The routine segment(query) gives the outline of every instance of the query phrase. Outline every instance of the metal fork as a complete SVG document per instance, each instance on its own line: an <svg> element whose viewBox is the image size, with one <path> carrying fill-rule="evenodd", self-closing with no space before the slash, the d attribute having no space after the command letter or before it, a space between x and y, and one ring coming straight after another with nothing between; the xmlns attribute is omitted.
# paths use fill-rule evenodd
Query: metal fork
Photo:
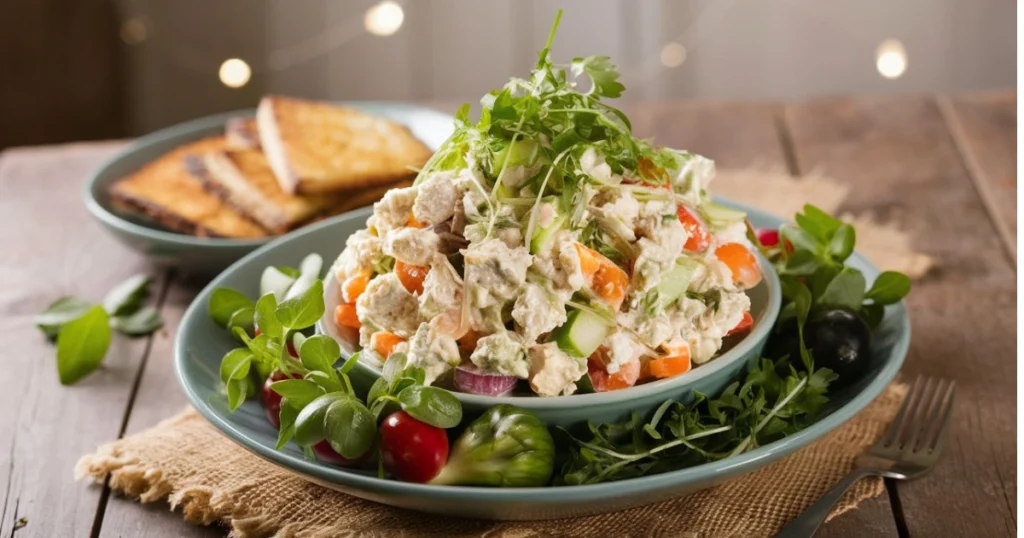
<svg viewBox="0 0 1024 538"><path fill-rule="evenodd" d="M938 460L945 444L954 400L955 382L918 376L887 431L880 440L857 459L855 469L816 502L780 531L776 538L798 538L811 537L830 511L832 507L855 482L867 476L880 476L902 480L908 480L920 477L932 468Z"/></svg>

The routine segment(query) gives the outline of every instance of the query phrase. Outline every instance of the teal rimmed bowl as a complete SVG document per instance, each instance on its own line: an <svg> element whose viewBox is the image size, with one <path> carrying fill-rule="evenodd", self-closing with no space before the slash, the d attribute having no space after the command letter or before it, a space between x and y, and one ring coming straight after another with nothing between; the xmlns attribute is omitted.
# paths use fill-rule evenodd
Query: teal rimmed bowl
<svg viewBox="0 0 1024 538"><path fill-rule="evenodd" d="M294 443L275 451L276 433L258 402L250 401L231 414L218 375L219 360L235 344L229 335L210 321L206 309L213 288L230 285L255 296L261 271L269 263L295 263L312 250L307 235L336 226L345 227L338 223L354 218L360 227L368 213L367 209L317 224L288 237L281 238L233 265L204 289L183 316L175 344L175 372L185 393L197 410L229 438L260 457L322 485L369 500L405 508L453 516L509 520L563 518L626 509L689 494L755 470L812 443L854 416L874 399L895 377L906 355L910 339L910 323L903 303L887 307L884 320L875 333L873 351L867 374L857 382L830 395L830 402L821 419L801 432L728 459L651 476L603 484L579 486L503 489L413 484L377 478L372 471L351 470L304 459L302 452ZM778 227L783 220L750 208L746 208L755 227ZM319 247L321 255L330 260L344 247L345 236L340 236ZM879 271L857 253L847 262L863 271L870 283Z"/></svg>
<svg viewBox="0 0 1024 538"><path fill-rule="evenodd" d="M751 313L755 321L753 329L718 357L681 375L611 392L552 397L539 397L532 395L489 396L452 392L460 401L467 416L474 417L499 404L509 404L531 411L551 426L579 429L585 428L587 420L597 423L623 420L634 412L646 415L667 399L690 399L694 390L708 395L718 393L743 370L758 357L777 318L781 304L781 290L778 278L768 260L758 255L763 280L747 293L751 300ZM356 351L357 334L353 329L340 328L333 322L333 313L340 300L339 284L331 274L325 277L325 314L317 325L318 332L329 335L339 343L346 358ZM368 387L383 374L378 366L360 360L349 374L357 386ZM369 214L364 211L353 215L354 222L337 223L336 231L348 230L343 237L365 226L359 221ZM310 233L309 245L319 245L320 234ZM339 251L324 259L333 260Z"/></svg>
<svg viewBox="0 0 1024 538"><path fill-rule="evenodd" d="M83 188L82 195L87 209L100 224L119 241L146 256L157 264L172 266L197 274L214 275L242 257L277 238L239 239L198 237L166 230L157 224L116 211L110 203L109 188L116 181L182 145L208 137L223 134L226 120L237 117L251 117L255 115L255 108L204 117L160 130L140 138L116 154L90 173ZM414 135L432 149L437 149L450 135L454 127L452 116L432 109L408 104L363 101L337 103L391 119L410 128Z"/></svg>

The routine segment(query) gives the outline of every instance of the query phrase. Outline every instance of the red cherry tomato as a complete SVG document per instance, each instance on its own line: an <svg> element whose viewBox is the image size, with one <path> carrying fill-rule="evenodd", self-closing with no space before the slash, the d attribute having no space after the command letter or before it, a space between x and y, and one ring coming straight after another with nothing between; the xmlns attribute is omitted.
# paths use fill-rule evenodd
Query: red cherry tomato
<svg viewBox="0 0 1024 538"><path fill-rule="evenodd" d="M280 428L280 412L282 397L270 388L271 384L278 381L290 378L279 370L275 370L267 379L263 385L261 397L266 413L268 419L275 428ZM294 374L290 377L297 379L301 379L301 375Z"/></svg>
<svg viewBox="0 0 1024 538"><path fill-rule="evenodd" d="M684 250L695 252L701 252L707 249L710 244L711 238L706 226L692 210L683 205L679 205L677 209L677 215L688 235L687 241L684 246Z"/></svg>
<svg viewBox="0 0 1024 538"><path fill-rule="evenodd" d="M364 462L369 451L364 455L354 459L349 459L345 458L334 450L326 440L313 445L312 449L317 459L326 463L343 466L352 466Z"/></svg>
<svg viewBox="0 0 1024 538"><path fill-rule="evenodd" d="M415 419L404 411L398 411L388 416L381 425L379 431L381 450L384 466L401 481L425 483L437 476L447 461L449 452L449 444L445 430L424 423Z"/></svg>
<svg viewBox="0 0 1024 538"><path fill-rule="evenodd" d="M639 360L634 360L625 364L621 365L619 370L614 374L608 374L606 367L599 359L595 358L596 354L588 359L588 373L595 392L604 392L623 389L634 386L640 376L641 366Z"/></svg>
<svg viewBox="0 0 1024 538"><path fill-rule="evenodd" d="M757 236L760 243L766 247L773 247L779 244L779 233L777 229L761 229L757 231Z"/></svg>

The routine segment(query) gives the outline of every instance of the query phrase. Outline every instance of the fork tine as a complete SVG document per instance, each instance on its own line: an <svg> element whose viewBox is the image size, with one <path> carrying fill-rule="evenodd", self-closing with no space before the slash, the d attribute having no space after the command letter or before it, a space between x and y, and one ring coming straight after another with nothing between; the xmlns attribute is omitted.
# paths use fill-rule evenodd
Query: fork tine
<svg viewBox="0 0 1024 538"><path fill-rule="evenodd" d="M925 385L925 378L919 375L913 383L896 415L885 434L880 442L881 445L886 446L896 444L898 440L909 415L912 415L918 400Z"/></svg>
<svg viewBox="0 0 1024 538"><path fill-rule="evenodd" d="M919 417L912 432L913 436L906 441L905 449L914 452L919 451L926 443L930 443L932 424L940 423L940 419L943 408L943 401L947 388L947 381L938 377L932 386L932 390L925 401L925 405L921 408Z"/></svg>
<svg viewBox="0 0 1024 538"><path fill-rule="evenodd" d="M941 384L943 380L929 377L914 414L908 424L908 428L900 444L899 448L904 450L913 451L928 424L928 420Z"/></svg>
<svg viewBox="0 0 1024 538"><path fill-rule="evenodd" d="M926 449L930 452L936 453L940 452L948 435L948 428L951 421L952 412L955 398L955 381L950 380L940 399L936 415L932 417L932 421L919 449Z"/></svg>

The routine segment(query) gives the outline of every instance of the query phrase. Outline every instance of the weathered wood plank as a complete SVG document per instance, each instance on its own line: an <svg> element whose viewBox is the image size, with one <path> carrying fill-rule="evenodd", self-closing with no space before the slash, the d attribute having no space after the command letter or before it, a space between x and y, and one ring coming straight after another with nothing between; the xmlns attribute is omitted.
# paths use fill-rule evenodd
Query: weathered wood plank
<svg viewBox="0 0 1024 538"><path fill-rule="evenodd" d="M969 178L934 99L918 96L815 101L786 108L785 118L794 143L796 159L801 170L816 169L854 184L845 208L858 212L871 211L885 219L892 219L915 235L918 248L938 259L938 269L917 283L908 301L915 336L903 375L926 374L956 379L959 397L945 459L931 474L917 482L899 484L897 490L909 533L921 536L997 536L1012 533L1016 522L1016 431L1015 292L1014 272L1003 252L1001 242Z"/></svg>
<svg viewBox="0 0 1024 538"><path fill-rule="evenodd" d="M189 283L175 278L161 309L166 325L154 338L152 349L145 366L137 395L128 420L125 434L130 435L146 429L176 413L187 405L187 401L176 380L173 371L173 354L174 338L182 315L198 291L197 283ZM131 536L140 538L169 536L190 537L223 536L226 530L218 526L204 527L186 523L179 512L171 513L166 502L162 500L149 505L140 506L138 502L111 495L111 499L106 504L98 536L120 537Z"/></svg>
<svg viewBox="0 0 1024 538"><path fill-rule="evenodd" d="M1016 201L1017 197L1016 168L1016 133L1017 123L1016 96L1014 90L1008 90L952 97L939 97L938 101L949 130L962 156L964 164L994 220L994 224L1012 260L1016 264Z"/></svg>
<svg viewBox="0 0 1024 538"><path fill-rule="evenodd" d="M148 339L114 339L102 368L72 387L61 387L57 378L54 347L33 327L30 319L58 296L71 294L97 301L115 284L134 273L152 271L141 258L115 242L92 221L80 200L80 179L118 148L119 144L89 145L9 151L0 158L0 210L9 224L0 228L0 248L4 253L0 266L0 347L6 350L2 359L5 385L0 395L0 491L3 496L0 535L10 536L16 521L25 516L29 524L18 536L80 536L89 532L102 489L72 483L72 469L80 455L119 434L141 360L148 349Z"/></svg>

